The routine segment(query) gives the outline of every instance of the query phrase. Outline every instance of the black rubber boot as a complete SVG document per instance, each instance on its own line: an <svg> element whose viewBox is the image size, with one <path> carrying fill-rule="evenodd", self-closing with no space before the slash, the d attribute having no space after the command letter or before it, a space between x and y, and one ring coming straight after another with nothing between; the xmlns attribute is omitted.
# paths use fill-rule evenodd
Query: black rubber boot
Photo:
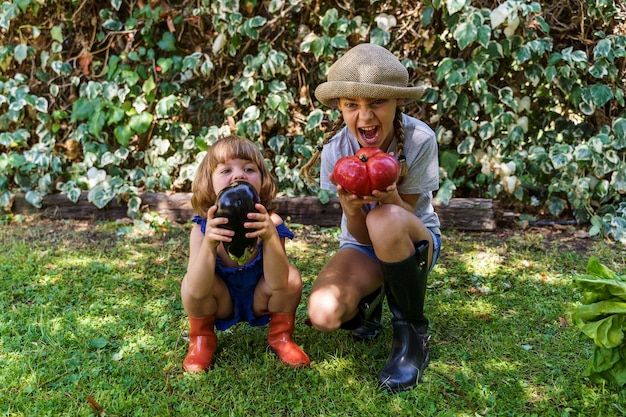
<svg viewBox="0 0 626 417"><path fill-rule="evenodd" d="M416 253L405 260L395 263L387 263L381 262L389 308L393 315L392 321L393 333L391 352L388 361L379 374L379 384L383 389L393 392L398 392L410 389L419 383L430 360L429 349L428 322L423 312L427 278L429 269L428 260L428 241L421 241L415 245Z"/></svg>
<svg viewBox="0 0 626 417"><path fill-rule="evenodd" d="M352 334L355 339L359 341L368 341L372 340L378 336L382 328L381 323L382 311L384 296L384 290L382 286L380 288L365 297L363 297L359 303L359 311L358 315L361 319L360 326L352 330Z"/></svg>
<svg viewBox="0 0 626 417"><path fill-rule="evenodd" d="M378 336L382 327L380 324L382 313L382 306L384 298L384 293L382 285L380 288L369 294L361 299L358 305L358 312L353 318L341 324L340 328L346 330L350 331L355 339L361 341L371 340Z"/></svg>

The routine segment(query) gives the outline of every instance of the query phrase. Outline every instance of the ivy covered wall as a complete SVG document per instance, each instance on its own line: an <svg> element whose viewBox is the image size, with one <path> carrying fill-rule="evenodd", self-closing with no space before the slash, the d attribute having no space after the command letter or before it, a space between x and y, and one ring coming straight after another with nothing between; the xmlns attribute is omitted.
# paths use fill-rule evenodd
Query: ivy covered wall
<svg viewBox="0 0 626 417"><path fill-rule="evenodd" d="M467 0L399 1L194 0L178 1L153 0L92 2L84 0L4 0L0 7L0 207L9 212L15 193L20 192L36 207L47 193L62 193L74 202L86 190L92 203L102 208L114 199L127 201L131 217L139 214L143 192L189 191L196 166L208 147L221 135L231 132L252 138L262 148L285 196L318 195L323 202L329 197L314 184L305 183L299 173L337 114L316 101L312 93L336 58L359 42L373 42L388 47L409 68L411 83L431 86L421 101L406 104L404 110L424 120L436 130L440 148L441 187L437 198L444 202L453 197L489 197L537 216L572 217L589 225L592 234L601 233L626 242L626 114L624 102L626 55L626 7L622 1L586 0L580 2Z"/></svg>

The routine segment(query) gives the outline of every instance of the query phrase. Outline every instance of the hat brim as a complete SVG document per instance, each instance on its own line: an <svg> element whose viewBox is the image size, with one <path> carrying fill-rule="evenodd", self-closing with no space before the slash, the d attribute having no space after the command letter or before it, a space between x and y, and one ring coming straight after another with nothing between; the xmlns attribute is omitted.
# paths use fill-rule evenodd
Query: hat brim
<svg viewBox="0 0 626 417"><path fill-rule="evenodd" d="M374 84L342 81L329 81L321 84L316 88L315 93L316 98L325 105L329 107L337 107L337 98L374 98L381 99L385 98L402 99L419 99L425 92L427 87L423 86L411 87L404 87Z"/></svg>

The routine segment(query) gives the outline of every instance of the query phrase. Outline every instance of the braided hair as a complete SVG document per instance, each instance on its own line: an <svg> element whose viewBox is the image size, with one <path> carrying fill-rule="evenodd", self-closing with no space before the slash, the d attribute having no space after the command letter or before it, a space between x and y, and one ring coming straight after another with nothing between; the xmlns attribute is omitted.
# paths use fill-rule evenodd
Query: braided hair
<svg viewBox="0 0 626 417"><path fill-rule="evenodd" d="M316 179L311 176L311 171L313 167L318 161L321 155L322 150L324 145L328 143L330 139L336 135L341 129L344 123L343 115L340 112L338 117L329 131L326 135L321 145L319 145L309 161L301 168L300 172L309 183L314 183Z"/></svg>
<svg viewBox="0 0 626 417"><path fill-rule="evenodd" d="M406 161L406 157L404 154L404 149L405 137L402 119L402 112L400 108L396 108L396 111L393 124L394 124L394 135L396 139L396 148L397 158L400 165L400 171L399 178L397 182L399 185L403 182L405 178L408 173L408 169Z"/></svg>
<svg viewBox="0 0 626 417"><path fill-rule="evenodd" d="M408 168L406 162L406 158L404 155L404 144L405 138L402 120L402 111L397 107L393 123L394 127L394 134L397 144L396 148L397 158L400 165L400 173L398 183L399 184L404 180L408 172ZM314 183L316 179L311 176L311 171L313 167L319 160L324 145L328 143L330 139L336 135L342 129L344 122L343 115L340 113L338 118L334 123L332 127L326 135L321 145L319 145L309 161L301 168L300 173L310 183Z"/></svg>

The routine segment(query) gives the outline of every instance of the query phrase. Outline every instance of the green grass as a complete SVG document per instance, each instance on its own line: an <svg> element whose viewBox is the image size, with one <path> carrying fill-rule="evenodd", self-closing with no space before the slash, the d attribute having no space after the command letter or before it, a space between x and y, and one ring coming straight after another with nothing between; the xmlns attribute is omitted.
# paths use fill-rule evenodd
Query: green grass
<svg viewBox="0 0 626 417"><path fill-rule="evenodd" d="M391 335L388 310L383 317L385 332L370 344L354 343L346 332L323 334L304 325L308 295L317 271L336 248L335 230L291 225L298 237L288 244L289 255L302 272L305 284L295 337L313 359L310 368L296 370L283 366L265 345L266 329L239 325L226 332L218 332L219 346L213 370L199 375L182 373L181 363L186 351L187 321L179 298L179 286L186 267L188 226L171 225L156 232L111 222L40 221L0 226L0 415L7 416L402 416L626 416L626 394L615 387L595 385L582 377L593 343L570 324L570 313L581 298L572 285L572 276L584 273L591 254L616 272L624 273L625 248L599 241L574 239L571 230L551 234L529 231L498 233L445 232L442 258L430 277L426 309L432 325L431 362L422 383L416 389L392 396L377 389L377 373L386 361Z"/></svg>

